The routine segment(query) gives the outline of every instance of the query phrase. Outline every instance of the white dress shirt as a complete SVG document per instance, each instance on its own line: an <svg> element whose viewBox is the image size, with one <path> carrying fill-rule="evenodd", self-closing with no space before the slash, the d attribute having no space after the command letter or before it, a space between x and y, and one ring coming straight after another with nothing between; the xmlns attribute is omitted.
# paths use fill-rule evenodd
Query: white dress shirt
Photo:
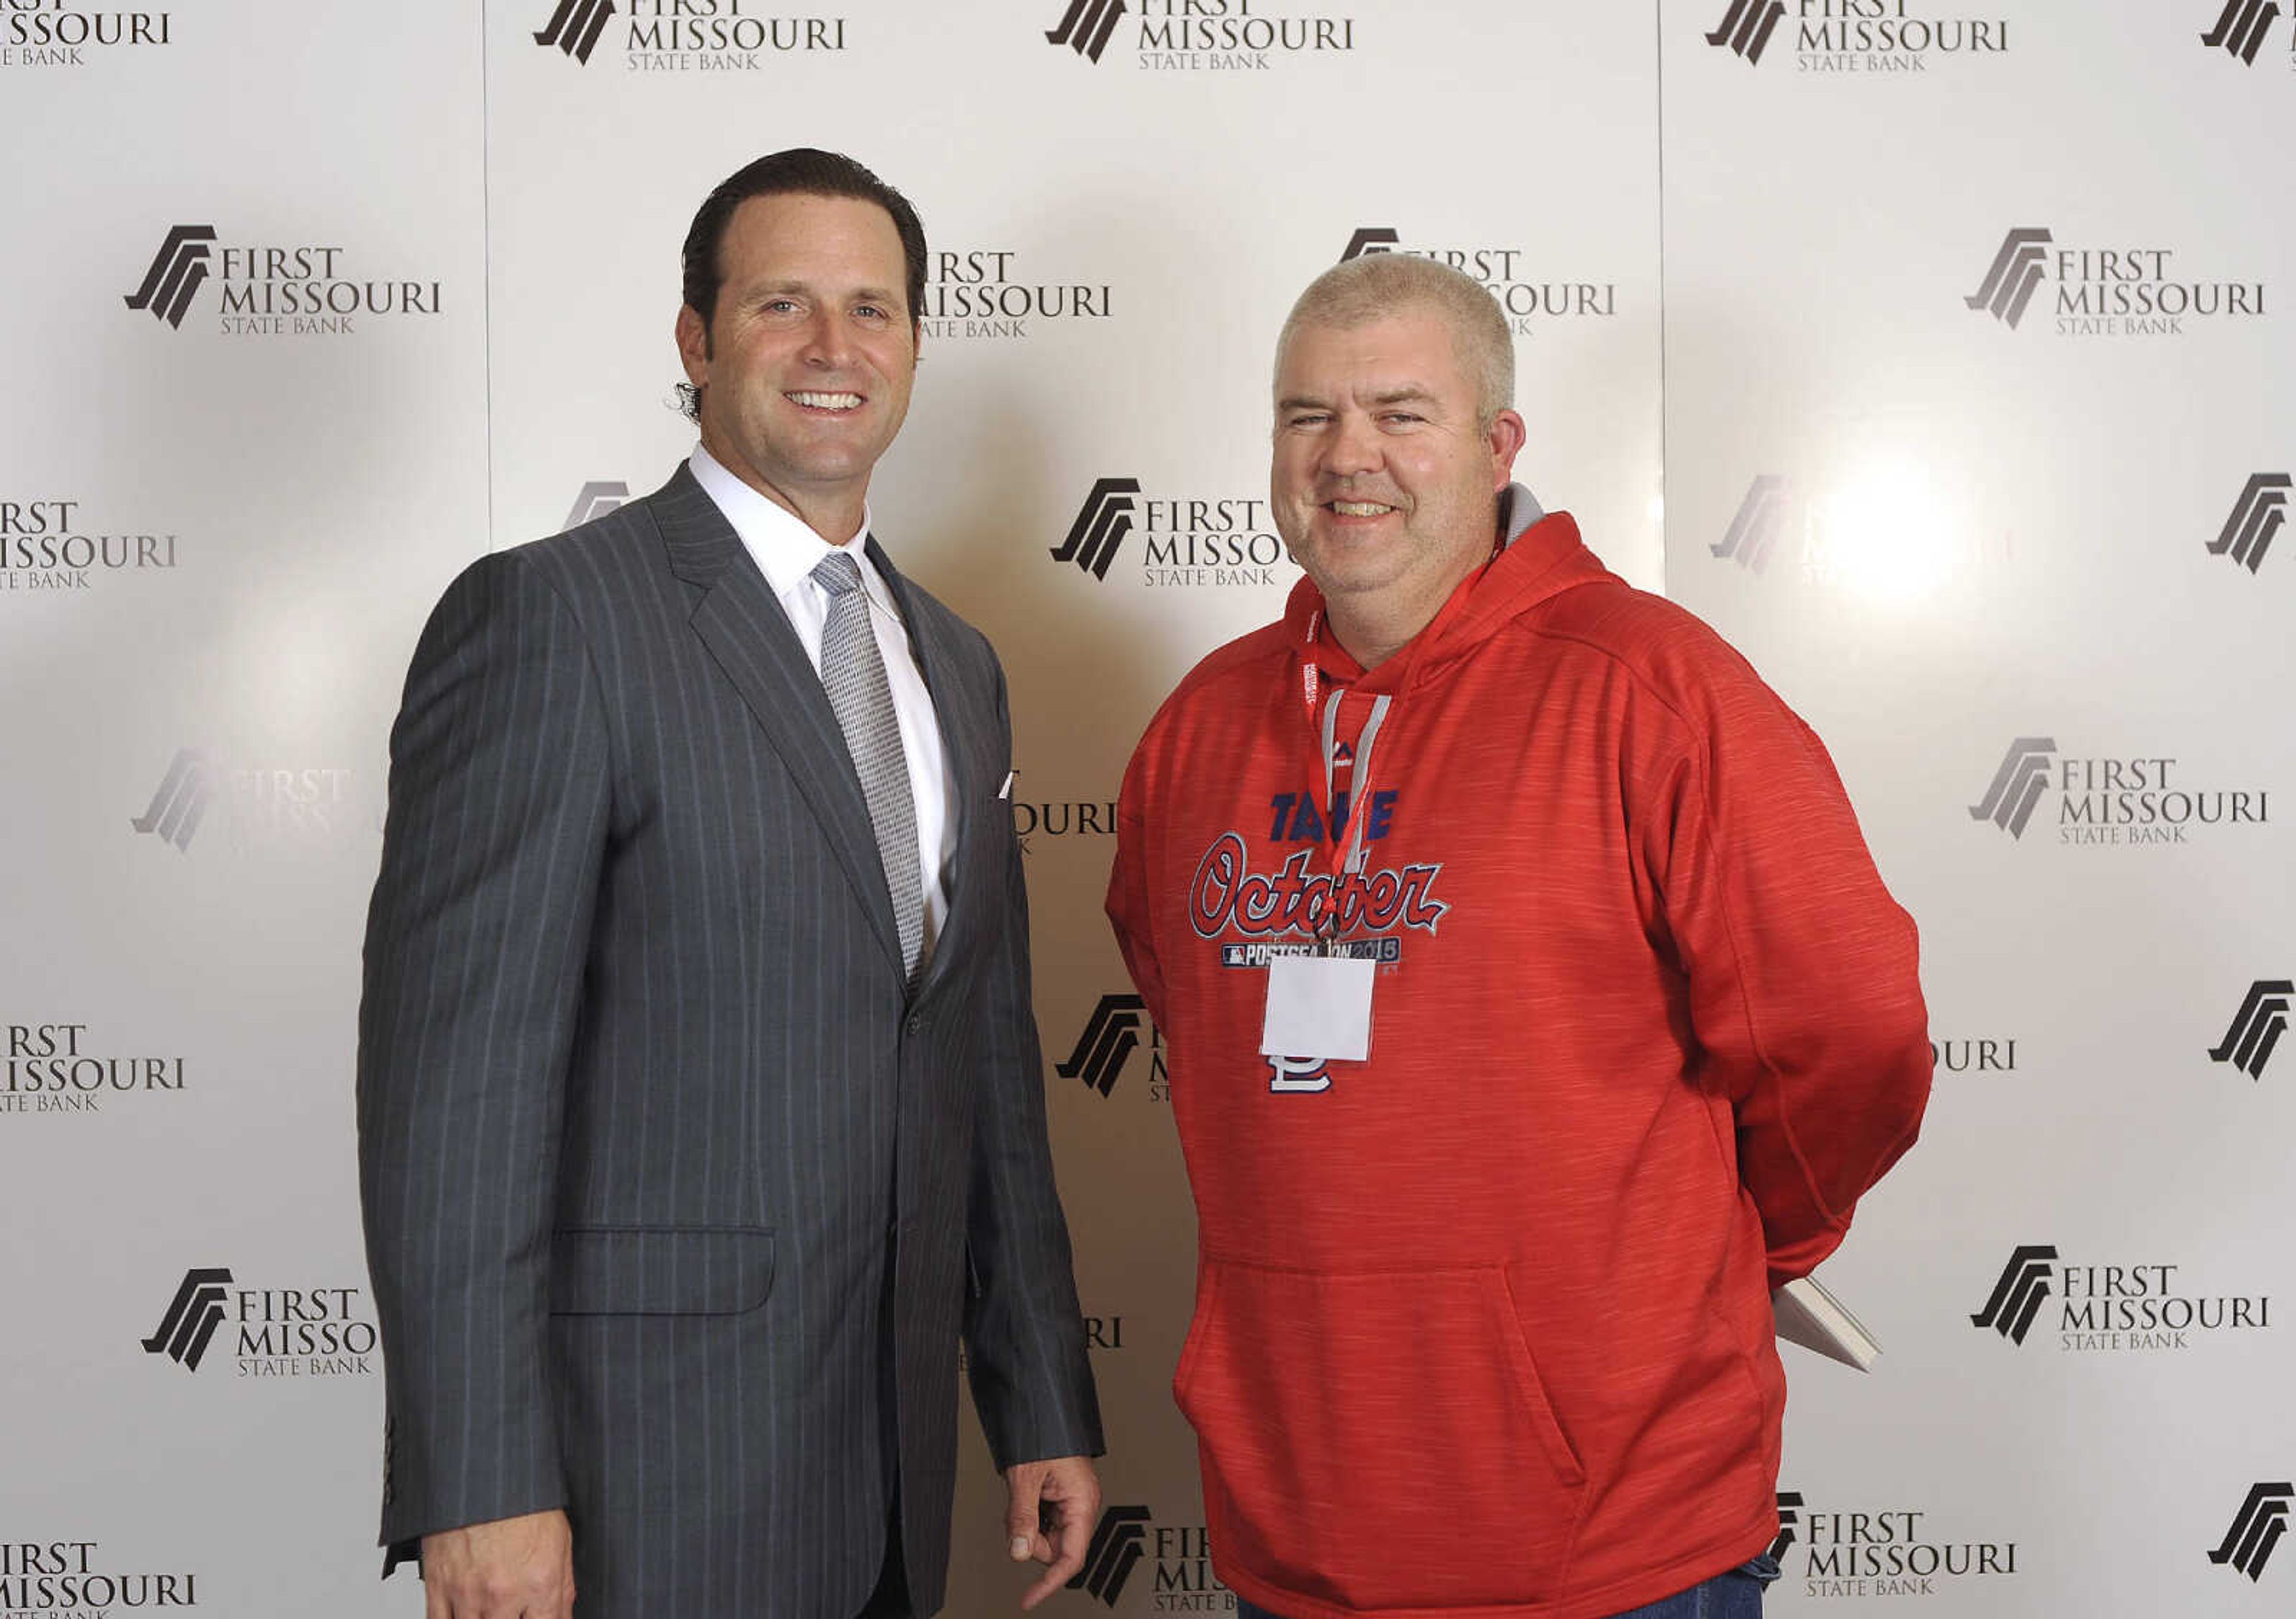
<svg viewBox="0 0 2296 1619"><path fill-rule="evenodd" d="M688 463L697 481L722 512L763 573L818 676L830 596L810 576L833 548L845 550L857 565L895 709L915 814L924 908L919 970L930 957L947 915L947 871L955 850L956 828L942 742L932 702L889 587L866 554L865 544L870 527L866 508L860 530L845 546L834 548L800 519L740 480L698 444Z"/></svg>

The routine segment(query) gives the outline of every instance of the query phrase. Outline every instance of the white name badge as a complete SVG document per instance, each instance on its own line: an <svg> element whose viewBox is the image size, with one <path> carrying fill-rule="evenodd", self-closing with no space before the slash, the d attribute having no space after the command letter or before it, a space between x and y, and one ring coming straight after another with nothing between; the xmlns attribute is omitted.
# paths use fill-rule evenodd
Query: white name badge
<svg viewBox="0 0 2296 1619"><path fill-rule="evenodd" d="M1366 957L1278 956L1269 961L1262 1055L1353 1061L1367 1061L1376 962Z"/></svg>

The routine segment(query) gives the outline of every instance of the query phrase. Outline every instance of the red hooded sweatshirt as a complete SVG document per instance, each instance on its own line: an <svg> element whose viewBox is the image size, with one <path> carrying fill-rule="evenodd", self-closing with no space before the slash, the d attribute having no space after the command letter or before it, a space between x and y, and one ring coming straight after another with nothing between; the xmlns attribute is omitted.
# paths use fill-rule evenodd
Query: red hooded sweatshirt
<svg viewBox="0 0 2296 1619"><path fill-rule="evenodd" d="M1282 620L1205 658L1152 719L1125 777L1109 908L1133 976L1167 1042L1173 1105L1200 1220L1198 1290L1174 1393L1198 1434L1214 1566L1228 1585L1286 1619L1456 1615L1595 1619L1659 1599L1759 1554L1772 1539L1784 1392L1768 1294L1840 1244L1857 1198L1914 1140L1931 1072L1913 924L1882 888L1825 750L1742 660L1693 616L1609 574L1559 514L1538 521L1465 583L1414 642L1366 676L1329 636L1315 586L1300 583ZM1320 710L1334 686L1346 690L1335 736L1355 745L1376 694L1393 697L1339 819L1364 815L1365 864L1338 887L1339 947L1378 960L1368 1060L1295 1061L1260 1055L1269 950L1307 947L1332 902L1334 858Z"/></svg>

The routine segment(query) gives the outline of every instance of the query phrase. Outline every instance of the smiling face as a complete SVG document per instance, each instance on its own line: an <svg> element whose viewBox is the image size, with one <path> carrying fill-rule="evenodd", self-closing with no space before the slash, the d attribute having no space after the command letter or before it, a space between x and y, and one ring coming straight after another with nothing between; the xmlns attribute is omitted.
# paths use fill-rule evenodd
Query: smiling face
<svg viewBox="0 0 2296 1619"><path fill-rule="evenodd" d="M871 471L898 431L908 407L916 362L916 330L906 300L904 251L892 218L873 201L804 193L750 197L734 212L718 251L722 282L708 327L692 308L680 309L676 334L686 376L701 392L698 417L703 445L727 469L838 544L857 530Z"/></svg>
<svg viewBox="0 0 2296 1619"><path fill-rule="evenodd" d="M1293 555L1325 596L1334 631L1356 656L1372 662L1359 637L1381 658L1431 620L1456 584L1490 556L1496 538L1497 491L1505 486L1525 431L1519 415L1501 410L1488 426L1479 422L1477 382L1462 363L1447 319L1431 309L1406 308L1371 323L1353 326L1305 325L1294 329L1279 357L1270 491L1276 523Z"/></svg>

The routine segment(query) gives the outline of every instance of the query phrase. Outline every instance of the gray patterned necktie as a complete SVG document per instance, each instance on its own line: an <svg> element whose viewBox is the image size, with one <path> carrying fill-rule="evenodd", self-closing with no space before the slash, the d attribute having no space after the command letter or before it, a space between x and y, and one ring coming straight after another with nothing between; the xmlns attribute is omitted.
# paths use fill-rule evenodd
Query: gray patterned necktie
<svg viewBox="0 0 2296 1619"><path fill-rule="evenodd" d="M922 946L923 902L914 802L886 671L870 619L870 608L856 561L848 552L834 549L812 571L811 578L831 598L822 644L821 677L859 778L891 899L906 970L914 976Z"/></svg>

